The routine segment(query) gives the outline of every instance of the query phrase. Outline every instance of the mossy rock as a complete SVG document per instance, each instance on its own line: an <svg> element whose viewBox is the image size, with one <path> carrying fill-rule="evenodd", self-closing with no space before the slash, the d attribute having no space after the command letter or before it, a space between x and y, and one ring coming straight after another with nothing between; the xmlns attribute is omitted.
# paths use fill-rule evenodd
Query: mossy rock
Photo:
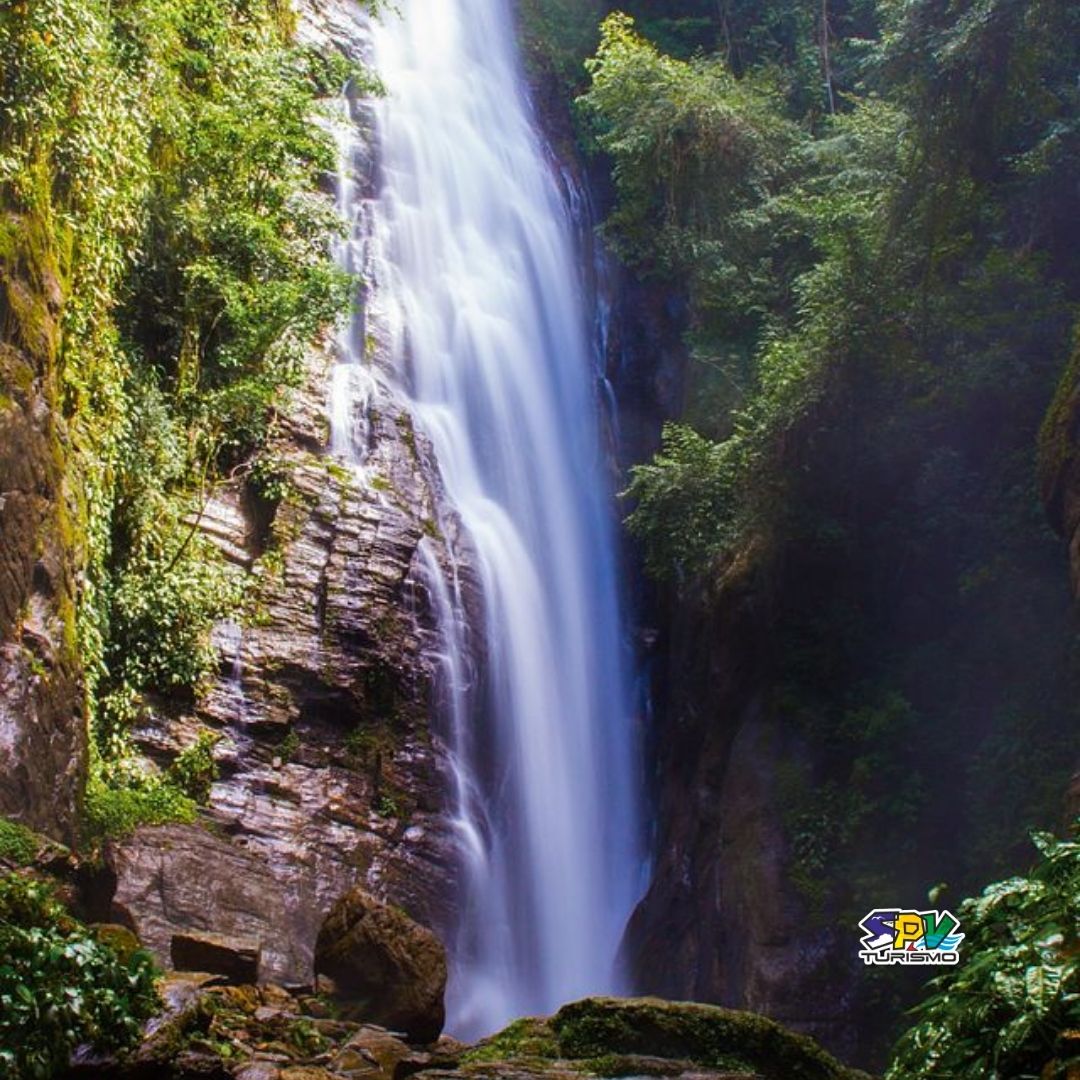
<svg viewBox="0 0 1080 1080"><path fill-rule="evenodd" d="M674 1003L652 998L631 999L591 998L564 1006L548 1023L557 1040L560 1057L576 1060L608 1059L626 1054L689 1061L708 1068L752 1072L770 1080L863 1080L866 1074L844 1067L807 1036L799 1035L758 1014L693 1003Z"/></svg>
<svg viewBox="0 0 1080 1080"><path fill-rule="evenodd" d="M464 1055L462 1062L468 1064L490 1062L541 1059L557 1059L560 1055L559 1044L547 1020L540 1018L523 1018L515 1021L500 1032L482 1041Z"/></svg>
<svg viewBox="0 0 1080 1080"><path fill-rule="evenodd" d="M119 924L109 923L95 923L89 925L89 929L98 942L111 948L117 955L123 963L127 964L142 947L137 936L127 927Z"/></svg>

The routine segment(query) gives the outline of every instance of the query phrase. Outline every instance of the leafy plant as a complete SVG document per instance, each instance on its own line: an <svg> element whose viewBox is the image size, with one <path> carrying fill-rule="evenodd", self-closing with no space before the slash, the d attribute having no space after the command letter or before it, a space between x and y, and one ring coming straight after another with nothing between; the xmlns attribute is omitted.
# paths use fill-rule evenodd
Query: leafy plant
<svg viewBox="0 0 1080 1080"><path fill-rule="evenodd" d="M66 1068L74 1047L85 1042L101 1050L122 1049L137 1040L142 1022L157 1011L159 1004L154 982L155 973L148 954L139 951L124 963L110 947L96 940L87 930L66 914L45 885L12 874L0 879L0 1076L18 1080L45 1080Z"/></svg>
<svg viewBox="0 0 1080 1080"><path fill-rule="evenodd" d="M183 750L169 766L167 779L183 794L201 804L208 800L213 782L218 776L218 767L214 757L214 749L222 739L219 733L204 729L199 732L195 741Z"/></svg>
<svg viewBox="0 0 1080 1080"><path fill-rule="evenodd" d="M1014 1080L1021 1077L1063 1078L1080 1064L1080 1051L1074 1039L1080 1016L1080 843L1042 833L1032 836L1041 858L1029 876L1012 878L987 887L980 896L965 901L957 911L965 935L960 965L930 983L931 994L913 1011L914 1025L900 1038L887 1074L888 1080L941 1077L953 1080Z"/></svg>
<svg viewBox="0 0 1080 1080"><path fill-rule="evenodd" d="M142 825L160 825L174 823L193 823L197 818L198 802L167 778L140 771L136 766L124 763L110 767L98 764L91 769L83 810L83 839L87 844L95 845L106 839L126 836Z"/></svg>

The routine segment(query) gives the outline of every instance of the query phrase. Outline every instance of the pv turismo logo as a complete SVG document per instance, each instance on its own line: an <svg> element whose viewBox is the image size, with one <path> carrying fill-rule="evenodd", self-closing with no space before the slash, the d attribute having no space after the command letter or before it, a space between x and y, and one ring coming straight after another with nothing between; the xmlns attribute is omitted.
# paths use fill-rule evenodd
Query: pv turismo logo
<svg viewBox="0 0 1080 1080"><path fill-rule="evenodd" d="M871 910L858 924L863 932L859 957L868 965L923 964L956 965L959 961L959 945L965 935L959 932L960 922L949 910L914 911L892 908Z"/></svg>

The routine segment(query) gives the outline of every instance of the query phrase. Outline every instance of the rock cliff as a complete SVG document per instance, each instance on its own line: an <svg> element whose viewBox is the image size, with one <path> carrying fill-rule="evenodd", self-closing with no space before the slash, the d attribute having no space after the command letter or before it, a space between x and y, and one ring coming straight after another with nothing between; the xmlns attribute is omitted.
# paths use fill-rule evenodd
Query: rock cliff
<svg viewBox="0 0 1080 1080"><path fill-rule="evenodd" d="M688 593L663 618L654 770L657 807L657 855L650 887L628 926L625 947L636 989L674 999L704 1001L757 1011L814 1036L839 1054L852 1055L850 948L844 947L843 928L811 921L790 875L790 855L778 790L783 763L808 752L761 700L766 681L766 633L771 587L749 560L728 567L717 585Z"/></svg>
<svg viewBox="0 0 1080 1080"><path fill-rule="evenodd" d="M64 294L60 273L31 221L11 217L0 224L0 232L17 248L0 266L0 778L0 812L54 838L70 841L75 833L76 815L86 771L86 738L79 662L76 649L75 606L77 583L83 558L78 478L67 467L71 439L60 410L56 356Z"/></svg>
<svg viewBox="0 0 1080 1080"><path fill-rule="evenodd" d="M1067 541L1073 595L1080 599L1080 324L1074 329L1072 353L1040 433L1040 481L1041 493L1051 525Z"/></svg>
<svg viewBox="0 0 1080 1080"><path fill-rule="evenodd" d="M211 791L204 824L143 829L108 850L112 918L132 927L163 963L174 932L192 929L234 934L261 943L262 976L289 984L311 983L313 949L320 924L336 900L358 884L445 935L450 931L457 864L447 809L447 757L437 724L437 677L431 656L435 641L421 548L444 564L452 555L470 604L477 604L465 543L444 498L428 442L414 427L408 408L384 370L377 326L370 327L366 361L345 374L364 383L346 423L362 467L330 452L329 402L336 351L331 339L310 353L305 386L280 418L273 450L281 498L270 505L241 483L219 487L196 523L230 560L249 571L254 584L246 617L215 628L221 672L191 710L163 700L134 735L138 748L151 761L164 766L206 728L220 736L214 751L219 775ZM301 32L308 40L358 57L364 48L360 18L349 3L307 4ZM353 162L359 184L371 183L369 159Z"/></svg>
<svg viewBox="0 0 1080 1080"><path fill-rule="evenodd" d="M217 628L222 673L190 712L163 703L134 735L145 756L164 765L208 727L222 737L214 749L220 776L211 789L206 825L148 828L109 849L108 862L116 880L112 917L129 924L163 961L173 932L194 927L250 936L262 942L264 975L286 982L310 982L312 950L319 924L334 901L357 883L405 907L419 921L447 931L457 863L443 799L449 788L444 747L432 723L436 691L429 649L434 644L419 549L428 544L445 560L450 543L460 549L452 512L444 506L428 446L393 391L378 377L357 428L366 442L365 466L356 469L329 455L327 415L330 351L312 353L308 385L283 421L277 454L284 469L286 493L267 524L261 508L241 486L217 491L199 525L227 556L252 569L257 582L248 623Z"/></svg>

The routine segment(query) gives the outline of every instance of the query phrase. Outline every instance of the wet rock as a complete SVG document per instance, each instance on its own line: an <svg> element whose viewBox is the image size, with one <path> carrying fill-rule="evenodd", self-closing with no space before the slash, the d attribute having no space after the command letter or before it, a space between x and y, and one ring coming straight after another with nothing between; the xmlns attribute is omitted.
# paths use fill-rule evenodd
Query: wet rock
<svg viewBox="0 0 1080 1080"><path fill-rule="evenodd" d="M33 217L25 218L5 210L4 228L12 243L0 268L0 531L0 777L0 813L70 845L76 837L77 815L86 776L87 746L81 663L78 655L75 614L87 554L85 490L61 403L58 359L65 292L60 256Z"/></svg>
<svg viewBox="0 0 1080 1080"><path fill-rule="evenodd" d="M1041 496L1051 524L1067 542L1073 594L1080 600L1080 322L1074 330L1071 354L1056 395L1047 413L1039 438L1039 479Z"/></svg>
<svg viewBox="0 0 1080 1080"><path fill-rule="evenodd" d="M141 829L133 837L107 848L104 856L116 879L112 919L132 927L145 945L164 966L170 963L173 934L192 932L216 932L262 941L264 966L272 976L276 971L306 968L306 956L296 947L295 936L305 925L302 912L297 926L285 891L269 873L265 862L255 853L196 826L174 825Z"/></svg>
<svg viewBox="0 0 1080 1080"><path fill-rule="evenodd" d="M342 1001L345 1015L377 1023L402 1032L417 1042L429 1042L439 1038L445 1018L444 997L447 978L446 952L436 935L397 909L381 903L360 889L353 889L333 906L319 932L315 952L315 974L332 980L335 997Z"/></svg>
<svg viewBox="0 0 1080 1080"><path fill-rule="evenodd" d="M172 935L170 953L173 966L179 971L203 972L220 975L237 984L255 983L258 978L261 949L258 941L205 932L187 932Z"/></svg>
<svg viewBox="0 0 1080 1080"><path fill-rule="evenodd" d="M457 1049L451 1050L445 1045L438 1046L430 1052L412 1051L395 1063L392 1074L393 1080L404 1080L419 1073L437 1069L450 1069L457 1066L466 1048L460 1045Z"/></svg>
<svg viewBox="0 0 1080 1080"><path fill-rule="evenodd" d="M345 1042L341 1053L332 1066L342 1071L363 1070L379 1080L395 1080L403 1063L416 1056L416 1052L400 1038L383 1028L372 1025L363 1025Z"/></svg>
<svg viewBox="0 0 1080 1080"><path fill-rule="evenodd" d="M300 1002L284 988L272 983L267 983L261 987L260 994L264 1006L285 1012L296 1013L300 1011Z"/></svg>
<svg viewBox="0 0 1080 1080"><path fill-rule="evenodd" d="M846 924L807 918L806 901L794 884L779 783L785 762L812 762L814 750L761 702L771 587L755 569L761 561L751 551L730 565L719 581L685 593L673 618L665 654L673 659L668 678L669 696L656 738L659 757L659 854L648 892L631 918L624 945L635 987L663 998L709 1002L757 1011L822 1041L831 1051L854 1059L860 1052L860 1033L852 1019L860 975Z"/></svg>
<svg viewBox="0 0 1080 1080"><path fill-rule="evenodd" d="M357 884L412 911L426 924L448 929L459 862L445 801L451 788L444 745L432 724L432 633L419 545L434 545L437 558L448 558L449 545L461 554L454 516L446 509L427 445L387 386L373 388L369 414L356 418L368 454L364 473L326 456L326 400L331 354L313 353L308 383L283 421L277 453L288 473L287 494L259 535L259 511L241 489L218 491L215 523L245 521L233 541L249 545L251 557L270 547L275 558L261 563L251 626L222 625L214 636L222 655L221 675L192 713L172 707L155 710L135 735L137 746L151 761L164 766L206 726L223 735L214 752L219 774L208 800L212 831L192 826L143 830L111 848L107 859L117 884L109 918L133 926L162 963L168 963L171 935L195 930L259 939L263 945L261 976L288 985L311 984L314 942L322 917L336 899ZM467 591L475 593L464 557L460 563Z"/></svg>
<svg viewBox="0 0 1080 1080"><path fill-rule="evenodd" d="M79 574L85 561L84 510L76 503L81 481L73 465L61 410L55 401L54 339L58 332L59 309L48 297L31 295L42 283L22 281L15 268L25 261L16 258L0 269L0 308L8 313L0 335L0 776L0 813L67 844L75 840L77 812L86 775L86 728L74 623ZM35 340L23 339L9 303L13 291L21 293L22 308L31 303L40 314Z"/></svg>

